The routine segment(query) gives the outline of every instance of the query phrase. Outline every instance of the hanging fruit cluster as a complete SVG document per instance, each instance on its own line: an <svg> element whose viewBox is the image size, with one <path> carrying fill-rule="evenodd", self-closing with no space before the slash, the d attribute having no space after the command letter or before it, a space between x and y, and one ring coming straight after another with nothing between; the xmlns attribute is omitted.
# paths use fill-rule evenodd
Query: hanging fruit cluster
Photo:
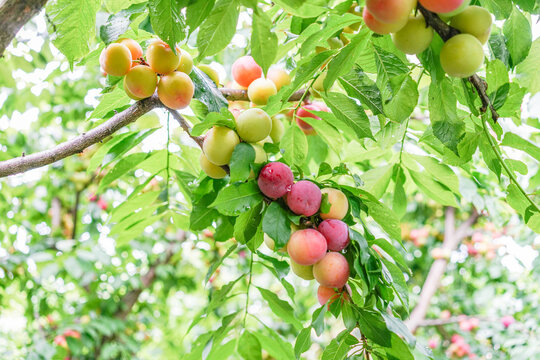
<svg viewBox="0 0 540 360"><path fill-rule="evenodd" d="M322 305L339 297L347 298L348 296L344 289L350 274L349 263L341 252L346 249L350 242L348 225L341 220L347 215L349 207L348 200L345 194L340 190L328 187L321 190L316 184L308 180L302 180L295 182L293 174L289 166L280 162L270 162L261 169L257 182L260 190L265 196L274 201L282 199L284 203L293 213L302 217L305 221L300 223L303 228L299 228L291 224L294 231L286 245L281 251L286 251L289 255L291 268L295 274L306 280L315 280L319 283L318 296L319 301ZM274 241L265 234L265 242L271 250L275 250Z"/></svg>
<svg viewBox="0 0 540 360"><path fill-rule="evenodd" d="M469 6L471 0L418 0L421 6L438 15L441 19L460 32L453 36L444 43L440 55L441 66L448 75L460 78L470 77L481 68L484 62L483 44L487 42L491 31L492 17L488 10L477 5ZM367 0L363 12L363 18L366 25L377 34L392 34L393 41L397 48L406 54L415 55L422 53L430 46L434 36L434 30L426 24L425 19L420 13L413 15L416 5L416 0Z"/></svg>
<svg viewBox="0 0 540 360"><path fill-rule="evenodd" d="M190 54L177 47L175 51L167 44L161 40L157 39L150 43L146 51L146 60L144 60L142 46L132 39L124 38L107 46L100 55L100 65L107 74L114 76L124 76L123 85L126 95L135 100L140 100L152 96L156 90L159 98L164 105L174 110L183 109L189 105L194 93L194 84L188 75L193 67L193 60Z"/></svg>

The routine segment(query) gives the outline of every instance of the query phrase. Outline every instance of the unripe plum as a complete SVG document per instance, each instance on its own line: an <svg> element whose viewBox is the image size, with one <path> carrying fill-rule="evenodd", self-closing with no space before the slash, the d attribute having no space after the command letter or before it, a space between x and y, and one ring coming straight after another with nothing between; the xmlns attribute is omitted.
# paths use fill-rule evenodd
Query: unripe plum
<svg viewBox="0 0 540 360"><path fill-rule="evenodd" d="M248 142L257 142L262 140L269 136L272 129L272 120L268 114L264 110L257 108L251 108L241 113L236 119L236 124L238 135L244 140Z"/></svg>
<svg viewBox="0 0 540 360"><path fill-rule="evenodd" d="M168 75L162 76L158 84L158 90L157 90L159 98L164 105L172 109L183 109L189 105L194 94L194 84L187 74L176 71Z"/></svg>
<svg viewBox="0 0 540 360"><path fill-rule="evenodd" d="M327 304L329 305L339 298L340 294L333 288L320 285L318 288L317 292L317 296L319 303L321 306Z"/></svg>
<svg viewBox="0 0 540 360"><path fill-rule="evenodd" d="M203 152L201 154L199 160L202 169L206 175L214 179L220 179L225 178L227 174L225 170L221 167L210 162Z"/></svg>
<svg viewBox="0 0 540 360"><path fill-rule="evenodd" d="M287 195L287 203L290 209L297 215L312 216L319 210L321 202L321 189L311 181L303 180L296 183L292 186L291 191Z"/></svg>
<svg viewBox="0 0 540 360"><path fill-rule="evenodd" d="M267 78L273 82L276 87L277 91L279 91L282 87L290 84L291 80L290 76L285 70L276 68L273 68L268 71Z"/></svg>
<svg viewBox="0 0 540 360"><path fill-rule="evenodd" d="M313 272L315 278L319 284L327 287L338 288L342 288L346 284L349 277L349 265L345 257L341 253L335 252L329 252L319 261L314 265Z"/></svg>
<svg viewBox="0 0 540 360"><path fill-rule="evenodd" d="M239 144L240 140L235 131L226 127L215 126L208 131L203 143L203 149L204 153L210 162L220 166L228 164L230 160L235 147Z"/></svg>
<svg viewBox="0 0 540 360"><path fill-rule="evenodd" d="M278 92L276 86L273 81L268 79L260 78L253 81L248 87L247 91L249 100L253 103L257 105L266 105L270 96L274 95Z"/></svg>
<svg viewBox="0 0 540 360"><path fill-rule="evenodd" d="M328 213L321 213L320 215L322 219L336 219L341 220L346 216L349 206L347 197L343 192L337 189L331 188L322 188L322 194L327 194L328 198L327 198L330 205L330 209Z"/></svg>
<svg viewBox="0 0 540 360"><path fill-rule="evenodd" d="M198 65L198 68L206 74L216 85L217 86L219 86L220 82L219 75L217 71L208 65L204 64L200 64L202 65Z"/></svg>
<svg viewBox="0 0 540 360"><path fill-rule="evenodd" d="M149 97L155 92L158 81L156 73L149 67L145 65L136 65L125 75L123 84L127 94L133 99L138 100Z"/></svg>
<svg viewBox="0 0 540 360"><path fill-rule="evenodd" d="M423 7L430 11L437 13L450 13L460 8L466 0L418 0Z"/></svg>
<svg viewBox="0 0 540 360"><path fill-rule="evenodd" d="M406 16L400 20L396 22L389 23L385 23L378 20L370 13L366 6L363 11L363 19L367 27L376 33L381 35L388 34L399 31L401 29L406 25L408 17Z"/></svg>
<svg viewBox="0 0 540 360"><path fill-rule="evenodd" d="M130 51L132 58L133 62L133 66L138 64L137 59L141 59L143 56L143 52L142 48L139 43L132 39L128 38L122 38L115 41L118 43L125 45Z"/></svg>
<svg viewBox="0 0 540 360"><path fill-rule="evenodd" d="M366 7L371 15L380 22L388 24L394 24L403 22L403 19L407 19L416 4L416 0L366 0Z"/></svg>
<svg viewBox="0 0 540 360"><path fill-rule="evenodd" d="M168 74L174 71L178 68L180 61L180 54L178 53L175 54L168 44L160 40L156 40L148 46L146 54L148 63L155 72L159 74Z"/></svg>
<svg viewBox="0 0 540 360"><path fill-rule="evenodd" d="M400 30L392 35L393 42L398 49L407 54L413 55L421 53L427 49L431 43L434 35L433 29L426 25L425 19L420 15L416 16L411 16L405 26Z"/></svg>
<svg viewBox="0 0 540 360"><path fill-rule="evenodd" d="M272 129L270 133L270 137L271 137L273 143L279 143L285 131L284 126L280 119L278 117L274 116L273 118L272 116Z"/></svg>
<svg viewBox="0 0 540 360"><path fill-rule="evenodd" d="M444 71L449 75L454 77L463 78L470 77L482 66L484 59L484 54L482 45L478 39L472 35L468 34L459 34L446 41L441 50L440 57L441 65Z"/></svg>
<svg viewBox="0 0 540 360"><path fill-rule="evenodd" d="M298 264L307 266L312 265L324 258L327 250L327 246L326 241L323 235L314 229L303 229L305 230L300 230L293 233L288 243L287 248L288 253L291 259ZM316 278L315 272L314 274Z"/></svg>
<svg viewBox="0 0 540 360"><path fill-rule="evenodd" d="M347 247L350 241L349 236L349 229L347 225L343 221L335 219L328 219L321 222L318 227L318 231L326 238L328 250L333 251L340 251Z"/></svg>
<svg viewBox="0 0 540 360"><path fill-rule="evenodd" d="M190 53L182 49L176 49L178 50L176 51L180 53L180 61L178 66L176 70L179 71L183 72L189 75L191 73L193 66L193 59Z"/></svg>
<svg viewBox="0 0 540 360"><path fill-rule="evenodd" d="M305 280L312 280L314 279L313 272L313 265L306 265L308 266L298 264L291 259L290 261L290 265L293 272L299 277Z"/></svg>
<svg viewBox="0 0 540 360"><path fill-rule="evenodd" d="M113 43L109 45L101 52L99 61L102 68L107 74L114 76L122 76L129 72L131 68L132 64L132 60L131 53L128 47L122 44L118 43Z"/></svg>
<svg viewBox="0 0 540 360"><path fill-rule="evenodd" d="M330 47L330 49L339 49L343 47L344 46L343 42L340 38L336 37L332 37L327 39L327 42Z"/></svg>
<svg viewBox="0 0 540 360"><path fill-rule="evenodd" d="M484 45L488 40L491 32L492 21L492 17L489 11L479 6L469 6L462 12L451 19L450 25L464 33L470 34L474 36Z"/></svg>
<svg viewBox="0 0 540 360"><path fill-rule="evenodd" d="M253 148L255 151L255 158L254 163L257 164L261 164L267 162L268 160L267 154L262 146L258 144L250 144Z"/></svg>
<svg viewBox="0 0 540 360"><path fill-rule="evenodd" d="M257 79L262 77L262 69L255 61L251 56L243 56L238 59L233 63L232 68L232 74L233 78L238 84L247 88L253 81Z"/></svg>
<svg viewBox="0 0 540 360"><path fill-rule="evenodd" d="M325 91L324 84L324 80L325 80L327 75L327 71L323 71L319 76L313 83L312 87L316 92L321 93Z"/></svg>
<svg viewBox="0 0 540 360"><path fill-rule="evenodd" d="M288 193L293 185L294 181L294 177L292 171L286 164L279 162L271 162L263 167L260 172L258 178L258 186L263 194L272 199L276 199L281 197Z"/></svg>

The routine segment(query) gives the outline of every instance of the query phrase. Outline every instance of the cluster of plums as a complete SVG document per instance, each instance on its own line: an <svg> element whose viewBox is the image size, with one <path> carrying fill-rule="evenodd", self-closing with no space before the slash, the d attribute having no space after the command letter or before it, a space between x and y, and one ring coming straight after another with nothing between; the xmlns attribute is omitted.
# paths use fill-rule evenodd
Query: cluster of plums
<svg viewBox="0 0 540 360"><path fill-rule="evenodd" d="M348 210L348 201L346 195L339 190L332 188L325 188L321 189L313 182L306 180L294 181L294 176L289 166L280 162L270 162L263 167L258 176L258 185L261 192L267 197L273 200L282 198L293 213L310 219L311 226L303 229L295 228L286 246L286 250L290 258L291 268L295 274L306 280L315 280L319 283L318 296L319 301L322 305L339 297L341 293L346 297L347 293L343 291L349 277L349 264L342 252L350 243L348 225L342 221ZM321 205L323 194L327 195L327 200L330 206L327 212L321 211ZM265 242L274 251L274 241L265 235Z"/></svg>
<svg viewBox="0 0 540 360"><path fill-rule="evenodd" d="M189 53L179 48L175 51L167 44L161 40L157 39L151 42L146 51L146 60L144 59L142 47L134 39L124 38L110 44L100 54L100 65L107 74L114 76L124 76L123 85L126 95L135 100L140 100L152 96L157 88L158 97L164 105L172 109L183 109L189 105L194 93L194 84L188 75L193 69L193 59Z"/></svg>
<svg viewBox="0 0 540 360"><path fill-rule="evenodd" d="M440 59L442 67L447 74L454 77L465 78L473 75L482 65L484 61L483 45L487 42L491 31L492 17L489 11L479 6L469 6L471 0L417 0L424 8L439 15L439 17L461 32L445 42L440 54ZM366 25L374 32L380 34L392 34L393 41L398 49L409 55L419 54L428 48L432 41L434 34L433 29L426 24L425 20L421 14L413 15L412 13L416 6L416 0L367 0L363 12L363 18Z"/></svg>

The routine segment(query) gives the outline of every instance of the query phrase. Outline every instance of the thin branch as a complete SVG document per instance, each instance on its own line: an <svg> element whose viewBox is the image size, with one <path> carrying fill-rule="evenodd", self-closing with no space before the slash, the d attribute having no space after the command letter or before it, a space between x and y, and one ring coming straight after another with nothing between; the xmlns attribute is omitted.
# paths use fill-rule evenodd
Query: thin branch
<svg viewBox="0 0 540 360"><path fill-rule="evenodd" d="M0 24L3 24L0 28L0 57L2 57L7 46L8 46L19 31L25 24L43 8L47 1L48 0L6 0L0 3Z"/></svg>
<svg viewBox="0 0 540 360"><path fill-rule="evenodd" d="M450 26L440 19L438 15L426 9L418 2L418 9L422 14L425 19L427 24L433 28L440 36L445 41L460 33L460 31ZM499 116L487 94L487 83L476 74L466 79L472 84L479 96L482 103L481 113L485 113L488 108L490 109L493 121L497 123Z"/></svg>
<svg viewBox="0 0 540 360"><path fill-rule="evenodd" d="M78 212L80 204L80 198L83 191L84 190L77 190L75 196L75 202L74 206L72 210L73 226L71 237L71 239L76 239L77 229L78 216Z"/></svg>
<svg viewBox="0 0 540 360"><path fill-rule="evenodd" d="M451 324L458 323L464 320L471 319L477 319L481 321L489 321L491 322L495 320L494 318L485 316L470 316L463 315L451 317L447 319L425 319L421 321L417 326L420 327L438 326Z"/></svg>

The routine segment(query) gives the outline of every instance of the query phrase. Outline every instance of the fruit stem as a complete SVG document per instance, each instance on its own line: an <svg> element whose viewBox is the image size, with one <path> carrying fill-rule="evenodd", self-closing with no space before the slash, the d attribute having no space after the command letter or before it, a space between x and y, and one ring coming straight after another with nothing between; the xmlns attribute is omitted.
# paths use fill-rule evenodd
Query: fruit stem
<svg viewBox="0 0 540 360"><path fill-rule="evenodd" d="M247 289L246 294L246 298L245 311L243 321L243 326L245 329L246 320L248 312L249 301L251 282L252 284L253 264L253 252L249 252L251 253L250 258L250 262L249 277Z"/></svg>

